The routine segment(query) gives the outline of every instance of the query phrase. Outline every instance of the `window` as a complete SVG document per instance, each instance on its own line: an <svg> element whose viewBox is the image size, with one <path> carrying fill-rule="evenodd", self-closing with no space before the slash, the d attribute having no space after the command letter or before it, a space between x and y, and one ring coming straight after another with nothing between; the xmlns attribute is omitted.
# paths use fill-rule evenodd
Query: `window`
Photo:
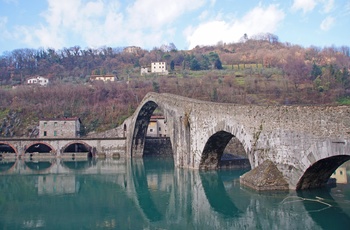
<svg viewBox="0 0 350 230"><path fill-rule="evenodd" d="M57 122L54 122L54 126L56 127L57 126Z"/></svg>
<svg viewBox="0 0 350 230"><path fill-rule="evenodd" d="M150 132L153 132L153 129L150 129Z"/></svg>
<svg viewBox="0 0 350 230"><path fill-rule="evenodd" d="M44 131L43 136L47 136L47 131Z"/></svg>
<svg viewBox="0 0 350 230"><path fill-rule="evenodd" d="M55 129L54 134L54 136L57 136L57 131Z"/></svg>
<svg viewBox="0 0 350 230"><path fill-rule="evenodd" d="M159 131L161 131L161 127L159 127Z"/></svg>

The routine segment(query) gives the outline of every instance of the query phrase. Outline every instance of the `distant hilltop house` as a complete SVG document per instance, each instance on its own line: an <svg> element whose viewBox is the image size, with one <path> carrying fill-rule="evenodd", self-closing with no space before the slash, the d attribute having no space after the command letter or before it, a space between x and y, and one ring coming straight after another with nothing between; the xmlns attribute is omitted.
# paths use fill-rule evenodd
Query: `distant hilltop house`
<svg viewBox="0 0 350 230"><path fill-rule="evenodd" d="M150 73L154 73L162 75L168 75L167 64L166 62L153 62L152 61L151 66L150 70L149 67L141 67L141 75L145 75Z"/></svg>
<svg viewBox="0 0 350 230"><path fill-rule="evenodd" d="M135 54L139 54L142 50L142 48L137 46L130 46L125 48L124 48L123 52L128 53Z"/></svg>
<svg viewBox="0 0 350 230"><path fill-rule="evenodd" d="M39 121L39 138L71 138L80 137L80 130L81 122L79 118L75 117L63 117L65 118L51 119L43 119Z"/></svg>
<svg viewBox="0 0 350 230"><path fill-rule="evenodd" d="M30 78L27 80L27 84L36 85L46 86L49 82L49 79L45 78L41 76L35 76L37 77Z"/></svg>
<svg viewBox="0 0 350 230"><path fill-rule="evenodd" d="M114 75L91 75L90 78L91 81L100 81L109 82L113 82L117 81L117 77Z"/></svg>
<svg viewBox="0 0 350 230"><path fill-rule="evenodd" d="M146 136L151 137L166 137L167 135L167 128L166 121L164 116L160 116L156 115L158 116L151 116L149 124L147 130L147 132Z"/></svg>

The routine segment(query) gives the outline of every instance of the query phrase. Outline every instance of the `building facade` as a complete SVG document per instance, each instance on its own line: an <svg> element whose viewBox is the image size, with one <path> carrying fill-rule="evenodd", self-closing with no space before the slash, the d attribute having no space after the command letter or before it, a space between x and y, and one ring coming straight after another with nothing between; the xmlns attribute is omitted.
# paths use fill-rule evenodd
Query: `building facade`
<svg viewBox="0 0 350 230"><path fill-rule="evenodd" d="M140 74L142 75L146 75L150 73L149 68L147 67L141 67Z"/></svg>
<svg viewBox="0 0 350 230"><path fill-rule="evenodd" d="M142 48L137 46L128 46L130 47L125 47L123 51L123 52L128 53L134 54L138 54L142 52Z"/></svg>
<svg viewBox="0 0 350 230"><path fill-rule="evenodd" d="M145 136L152 137L167 137L167 128L166 121L164 117L165 116L151 116L150 122L147 129L147 135Z"/></svg>
<svg viewBox="0 0 350 230"><path fill-rule="evenodd" d="M71 138L80 137L80 129L81 123L80 119L76 117L71 117L73 118L50 119L44 119L39 121L39 138Z"/></svg>
<svg viewBox="0 0 350 230"><path fill-rule="evenodd" d="M347 172L346 167L338 167L331 176L331 178L332 178L336 179L336 183L341 184L346 184L348 183L347 176Z"/></svg>
<svg viewBox="0 0 350 230"><path fill-rule="evenodd" d="M151 73L155 73L161 75L168 75L167 63L165 62L152 62L150 68L146 66L142 66L141 69L141 75L146 75Z"/></svg>
<svg viewBox="0 0 350 230"><path fill-rule="evenodd" d="M114 75L91 75L90 78L91 81L100 81L109 82L113 82L117 81L117 77Z"/></svg>
<svg viewBox="0 0 350 230"><path fill-rule="evenodd" d="M46 78L39 76L31 78L30 77L27 81L27 84L46 86L49 82L50 81Z"/></svg>
<svg viewBox="0 0 350 230"><path fill-rule="evenodd" d="M166 62L152 62L151 65L151 72L154 73L164 74L167 75L168 73L167 66Z"/></svg>

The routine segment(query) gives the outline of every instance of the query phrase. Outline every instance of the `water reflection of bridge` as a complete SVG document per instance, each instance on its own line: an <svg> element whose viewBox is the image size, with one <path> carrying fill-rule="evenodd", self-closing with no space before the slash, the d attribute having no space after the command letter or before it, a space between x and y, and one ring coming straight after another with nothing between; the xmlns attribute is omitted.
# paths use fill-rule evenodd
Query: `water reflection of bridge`
<svg viewBox="0 0 350 230"><path fill-rule="evenodd" d="M273 229L277 226L287 226L291 229L297 229L301 220L304 224L306 229L311 229L318 225L322 227L328 225L308 211L315 211L307 202L284 202L286 197L298 194L290 193L263 194L240 188L238 178L242 173L238 171L219 171L201 172L193 170L174 168L173 161L161 158L156 160L143 159L115 160L109 159L102 161L79 161L75 160L65 161L58 159L41 162L27 162L23 160L14 162L1 162L0 175L34 175L38 177L35 183L38 195L79 193L80 183L76 176L91 174L95 175L102 174L105 181L116 185L123 190L137 209L144 222L152 228L166 228L186 229L190 228L217 229ZM346 223L350 222L349 215L338 206L336 211ZM319 195L331 202L336 203L329 193ZM8 183L17 183L13 177ZM21 213L16 218L30 214ZM305 215L296 215L296 213L305 213ZM190 215L191 221L187 221ZM259 218L255 215L259 213Z"/></svg>

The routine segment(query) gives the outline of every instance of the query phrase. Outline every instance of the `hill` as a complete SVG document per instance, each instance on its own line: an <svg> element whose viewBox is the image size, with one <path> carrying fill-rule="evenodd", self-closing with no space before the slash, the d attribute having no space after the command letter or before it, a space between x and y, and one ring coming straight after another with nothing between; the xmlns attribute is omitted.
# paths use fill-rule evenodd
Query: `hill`
<svg viewBox="0 0 350 230"><path fill-rule="evenodd" d="M52 49L25 49L15 50L0 57L0 136L35 136L38 120L43 117L79 116L84 124L84 132L101 131L116 127L133 112L146 93L151 91L171 93L199 99L228 103L251 104L278 104L282 105L299 104L349 104L350 100L350 47L310 47L306 48L281 42L268 36L262 36L238 43L199 47L185 51L176 50L176 46L155 48L149 51L138 47L118 48L103 47L99 49L82 49L78 46L56 51ZM153 74L140 76L140 68L156 61L164 61L168 63L169 75L161 76ZM49 78L50 84L46 87L26 86L26 78L39 75ZM113 74L120 80L116 82L89 82L91 74Z"/></svg>

